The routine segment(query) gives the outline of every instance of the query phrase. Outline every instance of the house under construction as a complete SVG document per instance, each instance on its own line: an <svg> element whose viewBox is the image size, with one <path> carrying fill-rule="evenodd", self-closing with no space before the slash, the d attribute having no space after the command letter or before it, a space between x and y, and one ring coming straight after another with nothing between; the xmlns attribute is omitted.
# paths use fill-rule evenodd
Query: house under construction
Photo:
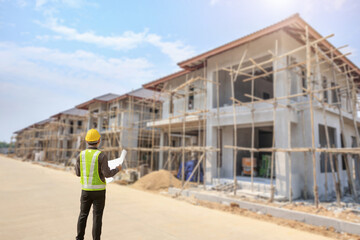
<svg viewBox="0 0 360 240"><path fill-rule="evenodd" d="M86 129L97 128L102 136L102 149L111 159L119 156L122 149L128 149L127 163L131 168L147 163L151 170L163 169L176 170L188 160L196 158L198 162L192 176L201 165L205 172L204 183L220 190L225 186L230 187L234 194L242 190L257 192L271 199L281 197L289 199L313 197L317 206L319 200L336 196L338 202L347 189L357 199L357 187L360 183L359 145L358 86L360 79L360 70L340 50L345 47L335 47L327 40L334 35L323 36L296 14L284 20L261 30L179 63L181 71L143 85L143 89L139 89L124 95L105 94L75 107L88 112L82 125L84 134ZM25 156L30 153L26 149L44 149L44 143L30 147L22 140L36 137L25 135L24 130L17 133L16 153ZM51 152L67 147L63 145L51 145ZM78 152L83 136L71 152ZM185 186L185 169L180 175Z"/></svg>
<svg viewBox="0 0 360 240"><path fill-rule="evenodd" d="M108 158L113 159L119 157L123 148L128 151L126 163L128 167L136 167L145 164L151 169L159 169L158 162L158 152L153 151L159 144L159 133L156 129L147 127L147 123L156 120L160 118L161 98L156 99L153 91L141 88L123 95L109 94L103 95L76 106L79 109L83 109L88 111L87 129L93 128L98 130L102 136L101 147L102 151L108 153Z"/></svg>
<svg viewBox="0 0 360 240"><path fill-rule="evenodd" d="M84 144L81 145L85 130L84 126L86 121L86 117L87 111L74 108L59 113L47 119L15 132L16 136L15 154L20 157L25 157L29 159L40 161L51 161L61 163L66 163L77 154L81 146L84 147Z"/></svg>
<svg viewBox="0 0 360 240"><path fill-rule="evenodd" d="M316 205L320 199L327 199L330 195L340 197L347 188L357 198L356 185L359 186L359 150L358 88L360 70L342 53L327 40L334 35L323 37L297 14L282 21L249 35L184 61L178 64L183 70L144 85L145 88L160 92L166 97L162 109L162 118L147 125L160 129L160 163L165 163L170 170L174 160L183 165L189 153L197 152L199 162L205 169L204 181L208 184L216 185L233 184L234 195L240 188L262 193L272 199L277 195L290 199L302 197L314 197Z"/></svg>

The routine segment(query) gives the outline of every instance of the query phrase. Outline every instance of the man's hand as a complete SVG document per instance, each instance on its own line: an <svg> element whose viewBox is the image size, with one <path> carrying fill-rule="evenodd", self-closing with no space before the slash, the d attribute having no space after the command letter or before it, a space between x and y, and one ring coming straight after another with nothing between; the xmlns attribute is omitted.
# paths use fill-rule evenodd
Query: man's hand
<svg viewBox="0 0 360 240"><path fill-rule="evenodd" d="M120 172L122 169L122 165L120 165L118 166L117 167Z"/></svg>

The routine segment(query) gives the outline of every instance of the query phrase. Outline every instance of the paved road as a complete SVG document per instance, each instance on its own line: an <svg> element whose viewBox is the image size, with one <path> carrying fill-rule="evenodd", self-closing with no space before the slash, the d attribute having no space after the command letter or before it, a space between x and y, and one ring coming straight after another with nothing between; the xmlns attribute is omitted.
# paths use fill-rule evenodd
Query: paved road
<svg viewBox="0 0 360 240"><path fill-rule="evenodd" d="M329 239L321 236L249 218L238 216L223 212L192 205L188 203L172 199L167 197L140 191L110 183L107 189L107 199L104 216L102 237L107 240L124 239L205 239L209 240L214 239L275 239L280 240L285 239L300 240L309 239L316 240ZM0 239L15 240L21 239L26 240L56 240L75 239L77 217L79 212L80 187L79 178L70 173L51 169L15 160L0 156ZM90 214L85 239L91 239L92 214Z"/></svg>

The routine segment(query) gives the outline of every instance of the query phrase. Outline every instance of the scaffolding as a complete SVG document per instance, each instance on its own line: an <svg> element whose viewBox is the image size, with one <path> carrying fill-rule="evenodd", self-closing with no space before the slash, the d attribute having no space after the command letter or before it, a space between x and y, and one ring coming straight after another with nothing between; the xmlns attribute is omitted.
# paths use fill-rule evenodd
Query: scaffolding
<svg viewBox="0 0 360 240"><path fill-rule="evenodd" d="M152 97L145 97L129 94L101 102L101 111L94 111L89 108L88 114L84 116L81 131L71 134L68 138L77 143L70 146L61 145L61 128L70 127L68 123L50 120L18 132L15 151L16 155L32 159L35 151L44 151L45 160L62 161L72 159L85 147L84 136L87 129L94 128L98 129L102 136L101 150L111 159L119 157L122 150L126 149L128 153L126 164L128 168L138 168L145 165L152 171L164 168L176 174L181 167L180 177L183 190L196 174L197 184L213 182L207 178L206 171L216 168L216 178L220 180L223 155L223 150L228 149L232 150L232 160L233 182L230 188L235 196L239 188L237 176L239 167L238 160L240 151L250 155L250 168L251 190L254 191L255 164L254 155L261 152L271 154L268 176L270 183L270 193L269 200L273 202L276 191L276 161L282 153L288 165L286 175L288 179L288 201L293 201L293 159L300 154L305 167L304 182L304 197L308 199L309 177L306 171L312 170L314 204L317 208L319 203L318 182L318 160L323 158L325 173L325 199L328 199L328 173L330 171L338 205L341 199L341 180L339 174L338 157L343 156L349 189L356 201L358 197L355 181L359 182L359 162L360 144L357 113L359 109L358 94L358 80L354 74L358 69L342 59L348 55L338 52L344 47L336 48L324 44L332 35L321 37L310 36L308 26L295 26L285 29L290 36L294 36L302 45L284 53L279 53L278 41L275 40L274 47L268 51L270 57L259 61L249 56L246 47L240 56L240 61L236 66L219 68L217 63L214 77L208 76L207 58L202 59L203 64L195 68L181 71L167 79L151 86L153 93ZM258 116L271 111L272 147L255 147L255 133ZM238 129L239 115L243 112L250 113L250 146L243 146L238 141ZM328 125L329 114L337 116L343 145L337 148L331 138L331 129ZM232 144L223 144L221 118L230 114L232 118L233 135ZM221 83L228 80L232 93L227 97L231 104L231 112L223 111L220 101ZM255 91L258 79L268 79L272 84L272 94L265 96L258 96ZM316 142L315 120L321 117L325 136L321 146ZM249 83L250 91L239 98L235 85L237 81ZM295 136L291 118L296 113L301 134L297 134L298 141L295 145L292 140ZM196 165L189 176L185 176L185 162L192 159L197 159ZM347 141L345 128L349 128L351 124L356 140L352 145ZM286 129L285 141L279 144L278 132L281 128ZM287 83L281 95L276 93L280 83L285 79ZM323 78L323 72L328 72L332 77L330 81ZM210 136L210 121L216 130L215 134ZM215 165L210 166L206 164L215 158ZM301 60L294 58L296 54L304 56ZM201 181L201 168L205 172Z"/></svg>
<svg viewBox="0 0 360 240"><path fill-rule="evenodd" d="M124 148L128 153L126 163L126 167L133 168L137 168L144 165L151 170L158 169L158 162L159 134L157 129L146 126L148 122L158 120L161 115L161 96L155 95L150 98L146 98L128 95L123 99L116 98L108 101L104 110L98 113L94 113L90 111L87 117L90 128L97 128L102 135L100 149L107 154L110 159L119 158ZM90 127L90 124L101 122L101 126L94 125Z"/></svg>
<svg viewBox="0 0 360 240"><path fill-rule="evenodd" d="M202 173L206 167L206 156L221 151L216 147L206 145L206 137L207 121L213 114L207 106L207 84L217 84L207 79L206 74L206 65L200 69L182 74L183 79L173 85L165 83L164 85L157 89L164 98L164 102L168 102L168 115L163 117L160 121L150 123L150 126L160 128L164 138L163 144L159 148L160 152L167 161L163 164L163 168L176 173L181 168L180 179L182 183L182 190L186 187L190 180L195 177L197 185L206 181L206 174ZM185 162L189 160L196 160L196 164L190 175L185 178ZM203 175L202 182L200 175ZM167 112L166 108L163 113Z"/></svg>
<svg viewBox="0 0 360 240"><path fill-rule="evenodd" d="M62 116L52 117L43 121L34 124L26 128L16 132L14 148L14 155L28 160L45 161L69 165L71 160L74 158L85 145L84 138L86 131L84 123L87 119L83 116L69 115L64 115Z"/></svg>
<svg viewBox="0 0 360 240"><path fill-rule="evenodd" d="M255 152L271 152L271 174L270 178L271 184L271 192L270 201L274 201L274 194L276 190L274 184L274 164L277 153L281 152L286 153L289 166L289 193L288 200L292 202L292 153L304 153L304 164L307 164L307 155L311 155L313 174L313 188L314 202L317 208L319 201L317 181L317 160L316 153L325 154L325 167L330 162L331 173L334 183L337 201L339 205L341 197L339 171L339 166L334 166L333 157L339 154L345 156L345 161L348 185L353 196L357 202L357 191L354 181L355 174L350 172L351 155L360 153L357 119L358 105L358 85L351 73L356 70L345 63L338 65L340 58L349 54L333 54L341 48L323 49L321 43L333 35L318 39L310 39L307 25L305 35L300 37L306 41L304 45L286 53L279 55L277 40L273 52L269 50L272 54L272 58L262 62L256 62L250 57L251 66L242 67L246 54L246 49L237 69L231 68L224 68L230 75L232 87L232 93L234 125L234 146L228 145L224 148L232 149L235 159L239 151L249 152L252 160ZM305 80L301 93L291 93L291 79L288 80L287 95L278 97L274 94L275 98L265 99L255 96L254 91L254 83L257 79L271 75L273 79L274 90L276 89L277 77L280 72L286 72L288 77L295 73ZM271 148L254 148L254 142L255 114L269 108L273 111L273 142ZM251 147L238 146L236 140L237 123L236 118L238 111L237 106L246 106L251 112L252 123ZM332 147L329 137L329 128L327 124L327 111L333 111L339 118L343 146L339 148ZM279 108L285 109L287 113L287 126L283 126L287 131L287 147L283 148L277 147L275 137L277 114ZM302 114L302 138L303 146L293 147L291 143L292 137L290 115L293 110ZM247 76L242 82L251 81L251 94L245 94L251 102L242 102L234 97L234 83L239 75ZM326 137L326 146L316 147L314 124L314 110L321 110ZM357 146L350 147L346 141L344 129L344 113L348 115L349 111L352 115L353 127L356 138ZM310 123L304 121L304 111L310 111L311 146L306 145L304 137L305 125ZM320 68L323 64L332 66L325 71L330 71L333 77L330 84L322 79ZM297 52L301 52L306 56L306 60L301 62L291 62L292 55ZM253 190L254 172L253 161L251 161L251 185ZM274 69L269 72L262 66L273 63ZM236 172L237 166L234 160L234 186L237 186ZM325 171L325 197L327 201L327 172ZM256 108L255 104L265 103L269 106L263 108ZM285 67L277 68L282 60L288 63ZM330 90L334 101L329 102L328 95ZM305 97L300 101L292 101L300 97ZM257 70L262 74L254 75ZM234 187L234 194L236 194L237 187ZM246 72L252 71L251 76ZM352 169L355 172L355 164Z"/></svg>
<svg viewBox="0 0 360 240"><path fill-rule="evenodd" d="M238 170L238 164L237 157L239 152L246 152L250 154L251 164L250 168L251 190L254 191L254 153L266 152L271 154L269 174L271 191L269 201L273 201L276 190L275 183L275 163L278 153L286 153L288 185L288 199L291 203L293 199L293 156L301 153L305 170L312 169L314 203L317 208L319 203L318 183L317 179L319 167L317 163L319 159L324 159L325 165L325 200L328 201L328 168L330 170L336 196L336 200L339 205L342 194L340 189L341 183L337 158L342 156L345 166L349 190L356 202L358 198L355 180L359 182L359 176L360 165L358 156L360 152L357 113L359 109L358 96L358 80L355 74L358 70L342 59L351 53L343 54L338 51L345 47L333 48L324 43L334 35L318 38L309 35L308 26L299 26L286 29L287 33L292 36L297 35L295 39L302 39L301 46L284 53L278 54L278 41L276 40L273 49L269 49L271 58L256 62L251 56L247 56L247 49L245 49L237 66L219 69L216 62L216 74L212 81L207 78L206 59L202 59L203 63L199 68L184 70L169 77L166 81L157 81L152 85L147 86L163 94L169 104L169 116L151 126L160 127L167 136L167 141L160 147L160 151L167 155L167 160L163 167L170 171L182 165L181 177L183 189L201 165L206 169L206 163L215 152L217 159L216 163L217 173L217 179L221 178L220 172L222 157L221 128L220 119L225 113L221 109L219 102L219 93L221 86L219 79L219 72L224 71L228 73L231 86L231 95L233 123L233 145L224 145L223 149L233 149L233 183L230 188L235 196L239 187L237 182ZM272 146L264 148L255 148L255 139L256 115L265 114L266 110L272 112ZM237 143L238 116L245 108L251 113L251 146L242 146ZM342 147L336 147L329 138L329 128L327 118L329 114L335 114L338 118L340 128ZM261 98L254 93L255 83L258 79L271 77L273 81L273 97ZM316 135L314 125L315 112L320 114L325 130L326 144L319 147L315 139ZM279 146L275 135L278 130L279 110L284 110L286 114L281 116L287 119L285 125L280 127L287 129L287 133L285 147ZM249 94L243 94L250 101L242 101L237 98L234 85L239 76L243 76L242 83L250 82L251 89ZM198 163L185 183L184 165L191 152L199 153ZM299 115L302 135L296 137L302 140L293 147L292 138L293 138L291 116L294 112ZM352 146L346 141L347 134L344 129L344 115L350 119L356 139ZM279 96L275 93L279 74L288 81L286 94ZM209 121L216 122L216 145L206 141ZM198 140L197 145L185 140L195 128L198 133ZM208 100L207 92L211 84L215 90L210 101L214 101L216 107L207 106ZM308 198L308 174L304 173L304 199ZM194 98L189 97L198 95L197 101L201 103L198 108L192 106ZM323 72L330 72L333 77L330 81L322 77ZM305 59L297 62L293 54L303 54ZM294 93L292 83L302 85ZM181 143L175 146L174 138L180 139ZM207 181L204 174L204 183L212 182L211 178ZM179 104L174 111L174 100ZM273 69L266 69L266 65L272 65ZM183 80L173 81L183 75ZM310 142L305 138L310 132ZM332 97L331 102L328 95Z"/></svg>
<svg viewBox="0 0 360 240"><path fill-rule="evenodd" d="M151 170L158 169L159 132L154 128L147 127L147 122L159 120L161 111L161 96L159 95L149 98L127 95L122 99L117 98L107 101L101 112L95 112L78 109L72 111L84 111L79 115L72 115L59 113L48 119L32 125L26 128L16 132L16 142L14 151L16 156L31 160L53 162L67 165L74 164L76 156L86 147L85 136L87 130L91 128L97 129L101 134L101 142L100 149L111 159L119 157L123 149L128 151L126 166L130 168L136 168L142 165L146 165Z"/></svg>

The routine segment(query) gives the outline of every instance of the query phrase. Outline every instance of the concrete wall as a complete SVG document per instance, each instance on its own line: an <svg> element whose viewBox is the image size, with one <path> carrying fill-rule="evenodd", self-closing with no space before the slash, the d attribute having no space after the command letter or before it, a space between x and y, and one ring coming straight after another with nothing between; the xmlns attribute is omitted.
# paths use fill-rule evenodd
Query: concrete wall
<svg viewBox="0 0 360 240"><path fill-rule="evenodd" d="M102 142L100 147L105 146L105 144L115 147L119 146L120 141L120 147L128 148L127 162L130 167L136 166L140 157L139 151L135 150L128 150L131 148L144 147L139 144L139 139L140 129L146 129L146 120L153 119L153 104L145 105L137 103L129 98L127 98L107 103L101 103L97 102L90 105L89 108L90 113L96 110L98 111L98 115L91 118L87 125L89 129L95 121L97 124L97 129L103 136L106 132L111 140L113 138L113 134L115 134L114 139L118 139L119 141ZM103 128L104 121L108 121L106 128ZM160 114L156 112L155 119L159 118ZM143 142L144 141L145 135L144 131L142 131ZM154 157L155 161L158 159L157 152ZM157 103L155 107L159 107ZM157 144L156 139L154 144Z"/></svg>
<svg viewBox="0 0 360 240"><path fill-rule="evenodd" d="M303 195L306 190L309 197L313 195L313 169L312 158L310 153L305 154L301 153L291 153L292 162L293 192L294 198ZM298 122L301 124L292 125L291 134L293 147L311 147L311 130L309 106L305 104L305 112L298 111ZM311 80L315 82L314 88L318 90L322 89L324 77L327 81L324 87L330 87L332 80L336 85L341 79L334 79L332 71L329 71L330 65L326 63L317 68L312 70L312 76ZM320 162L320 153L316 153L316 166L317 182L320 199L323 199L325 195L325 175L327 174L328 190L328 195L334 195L334 187L331 173L321 173ZM326 116L328 126L335 128L336 147L341 147L340 132L340 124L338 111L333 109L327 109ZM324 124L323 114L319 104L314 103L314 123L315 147L320 147L319 136L319 124ZM301 70L298 68L293 71L286 71L291 80L291 93L301 92L300 87L302 87L301 78L293 72ZM286 52L300 46L299 43L286 34L282 35L281 49ZM351 119L351 115L344 113L344 116L349 119L345 127L345 135L351 145L351 136L355 134ZM340 171L340 176L342 184L342 192L347 186L347 180L346 171L342 170L341 157L336 157ZM305 51L301 51L291 55L297 62L301 62L305 61ZM335 91L327 90L327 97L329 103L333 103ZM350 109L344 98L342 98L341 106L342 110L349 113ZM293 101L308 101L308 96L291 99ZM326 95L323 92L315 94L320 100ZM304 189L305 178L308 184L307 190ZM305 135L303 140L303 129L304 129ZM288 194L288 192L279 192ZM277 191L278 189L278 181L277 183ZM286 171L289 169L283 169Z"/></svg>
<svg viewBox="0 0 360 240"><path fill-rule="evenodd" d="M250 57L254 59L265 59L269 56L268 49L274 52L275 40L281 40L281 33L273 33L243 46L238 47L218 55L214 56L207 61L207 78L216 82L216 69L227 68L236 67L239 63L246 48L247 50L247 55L244 65L249 64L246 60ZM221 86L219 90L220 97L221 115L220 123L223 130L223 145L233 145L233 124L234 124L232 107L225 105L231 105L233 101L230 101L231 93L231 88L229 75L224 72L219 72L219 77ZM233 151L228 149L223 149L223 165L221 171L222 176L233 177ZM236 119L239 127L251 127L251 114L248 108L244 107L236 107ZM264 112L257 111L255 115L256 126L270 126L273 119L272 116L272 111ZM211 133L207 132L207 145L217 146L213 139L216 135L216 131L217 121L214 119L209 119L207 123L213 127L207 127ZM216 154L207 155L207 170L206 172L208 183L211 183L211 179L216 173L216 169L211 169L208 166L216 166ZM210 82L208 84L208 94L207 96L209 105L211 104L213 108L216 108L216 103L217 91L216 86ZM271 92L272 84L265 84L259 81L259 83L255 83L256 95L261 95L265 91ZM244 92L250 92L249 87L249 83L242 83L243 76L236 80L235 87ZM247 139L242 135L246 132L239 131L239 146L248 146L250 141L246 140L243 144L240 139ZM248 101L237 90L236 97L244 101ZM270 107L268 104L258 104L258 108ZM264 90L259 88L260 85L264 86ZM237 157L241 159L241 154ZM271 65L265 67L272 67Z"/></svg>
<svg viewBox="0 0 360 240"><path fill-rule="evenodd" d="M193 88L200 93L194 94L194 108L191 110L188 109L188 99L183 98L179 94L186 94L186 88L181 88L173 98L173 107L174 105L173 111L174 116L182 115L184 111L184 99L186 108L185 110L189 112L198 110L205 109L207 104L203 91L200 90L201 87L203 89L207 87L203 80L199 80L192 83ZM173 79L169 81L165 90L167 91L172 90L176 88L182 84L187 80L201 76L203 77L204 73L204 69L200 69L184 75ZM171 97L167 96L163 103L162 114L162 118L164 119L168 118L171 114L170 113L170 98Z"/></svg>

